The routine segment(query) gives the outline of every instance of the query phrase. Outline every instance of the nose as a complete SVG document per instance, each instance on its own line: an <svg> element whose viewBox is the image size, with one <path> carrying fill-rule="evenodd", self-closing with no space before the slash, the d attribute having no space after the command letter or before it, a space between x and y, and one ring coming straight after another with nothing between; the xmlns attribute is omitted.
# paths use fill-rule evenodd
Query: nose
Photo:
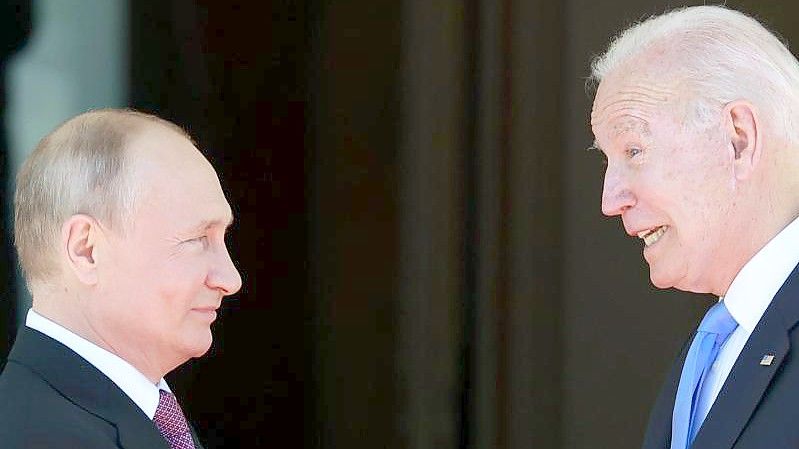
<svg viewBox="0 0 799 449"><path fill-rule="evenodd" d="M209 288L220 290L224 296L235 294L242 287L242 281L240 273L236 268L225 245L223 246L215 258L215 262L207 277L206 282Z"/></svg>
<svg viewBox="0 0 799 449"><path fill-rule="evenodd" d="M603 214L610 216L620 215L635 205L636 199L631 190L623 175L616 170L612 170L608 165L604 179L601 205Z"/></svg>

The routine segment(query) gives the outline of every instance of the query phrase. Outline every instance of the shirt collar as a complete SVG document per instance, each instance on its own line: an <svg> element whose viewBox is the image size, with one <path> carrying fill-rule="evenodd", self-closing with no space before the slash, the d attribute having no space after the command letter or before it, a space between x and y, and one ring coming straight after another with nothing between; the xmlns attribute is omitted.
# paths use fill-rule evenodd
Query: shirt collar
<svg viewBox="0 0 799 449"><path fill-rule="evenodd" d="M100 371L115 384L152 420L155 414L160 398L159 389L171 391L163 378L156 384L151 383L142 373L125 360L85 339L62 326L30 309L26 319L26 326L36 330L63 344L75 352Z"/></svg>
<svg viewBox="0 0 799 449"><path fill-rule="evenodd" d="M735 277L723 299L730 313L739 325L751 333L774 297L793 269L799 262L799 232L799 217L793 221L774 237L749 260Z"/></svg>

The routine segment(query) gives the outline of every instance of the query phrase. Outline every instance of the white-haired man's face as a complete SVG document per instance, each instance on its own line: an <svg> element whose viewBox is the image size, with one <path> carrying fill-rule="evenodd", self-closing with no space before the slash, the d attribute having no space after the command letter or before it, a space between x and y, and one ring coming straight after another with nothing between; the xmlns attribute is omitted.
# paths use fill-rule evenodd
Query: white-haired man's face
<svg viewBox="0 0 799 449"><path fill-rule="evenodd" d="M229 256L225 241L226 230L232 220L231 209L226 200L215 172L208 162L188 140L172 131L155 125L132 142L137 182L141 188L129 233L108 232L104 253L98 255L98 291L89 307L92 325L108 347L147 374L158 376L191 358L204 354L212 344L211 325L224 296L238 292L242 281Z"/></svg>
<svg viewBox="0 0 799 449"><path fill-rule="evenodd" d="M644 257L649 264L651 281L659 288L675 287L682 290L723 294L719 290L728 271L738 263L735 252L736 240L741 238L732 224L736 198L732 154L725 145L719 132L697 132L688 125L680 83L640 59L615 71L601 82L596 95L591 116L591 123L597 146L606 156L607 162L602 195L602 212L609 216L620 216L627 234L642 241Z"/></svg>

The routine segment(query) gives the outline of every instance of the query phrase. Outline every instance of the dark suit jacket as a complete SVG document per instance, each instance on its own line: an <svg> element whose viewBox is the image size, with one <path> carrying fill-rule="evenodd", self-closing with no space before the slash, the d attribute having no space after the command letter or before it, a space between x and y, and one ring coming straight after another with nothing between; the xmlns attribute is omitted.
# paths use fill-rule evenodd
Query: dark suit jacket
<svg viewBox="0 0 799 449"><path fill-rule="evenodd" d="M115 448L136 449L169 449L169 445L152 422L127 395L97 369L64 345L33 329L22 327L0 378L0 446L4 449L111 449ZM195 447L201 448L195 435Z"/></svg>
<svg viewBox="0 0 799 449"><path fill-rule="evenodd" d="M742 449L799 448L799 330L795 327L799 319L799 266L796 266L775 296L741 352L708 415L699 431L691 449ZM668 448L670 444L672 410L683 363L690 345L690 338L668 376L664 386L651 414L643 445L643 449L659 449ZM774 355L774 361L766 367L759 364L764 355Z"/></svg>

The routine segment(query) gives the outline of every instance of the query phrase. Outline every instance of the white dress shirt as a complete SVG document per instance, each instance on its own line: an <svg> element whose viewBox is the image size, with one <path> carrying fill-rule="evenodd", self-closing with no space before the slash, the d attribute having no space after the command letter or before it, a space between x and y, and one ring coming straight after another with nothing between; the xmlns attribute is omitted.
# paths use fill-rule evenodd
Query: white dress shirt
<svg viewBox="0 0 799 449"><path fill-rule="evenodd" d="M163 378L156 384L151 383L143 374L126 361L114 354L100 347L30 309L26 319L26 326L36 330L65 345L100 371L114 383L152 420L155 414L160 398L159 389L171 391Z"/></svg>
<svg viewBox="0 0 799 449"><path fill-rule="evenodd" d="M699 405L698 415L704 419L709 411L745 344L773 298L799 261L799 219L795 219L769 242L747 262L733 280L725 296L721 299L738 325L722 347L703 384L700 397L704 399Z"/></svg>

